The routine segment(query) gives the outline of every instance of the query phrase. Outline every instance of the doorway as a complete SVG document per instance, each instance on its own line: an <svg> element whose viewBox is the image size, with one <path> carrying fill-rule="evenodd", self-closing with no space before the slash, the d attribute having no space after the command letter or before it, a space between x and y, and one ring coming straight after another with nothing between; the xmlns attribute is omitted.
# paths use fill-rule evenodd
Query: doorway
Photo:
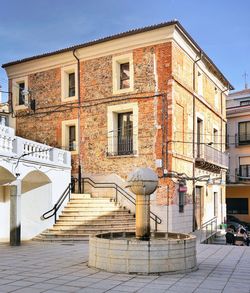
<svg viewBox="0 0 250 293"><path fill-rule="evenodd" d="M200 229L201 227L202 222L204 213L204 187L200 186L196 186L195 189L195 230Z"/></svg>

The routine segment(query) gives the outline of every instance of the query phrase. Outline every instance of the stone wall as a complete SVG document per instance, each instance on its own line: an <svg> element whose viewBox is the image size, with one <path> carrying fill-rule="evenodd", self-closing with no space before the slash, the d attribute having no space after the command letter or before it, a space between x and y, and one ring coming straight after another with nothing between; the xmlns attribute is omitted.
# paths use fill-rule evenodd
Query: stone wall
<svg viewBox="0 0 250 293"><path fill-rule="evenodd" d="M211 78L203 70L202 64L198 61L195 66L189 55L177 45L173 43L173 77L174 81L172 94L173 110L173 141L171 145L173 151L172 170L180 173L184 173L191 177L196 177L209 175L213 178L220 177L225 178L225 170L221 171L221 174L215 173L210 169L204 170L197 168L193 169L196 155L197 142L197 132L196 125L197 117L202 118L203 122L202 144L214 142L213 131L215 127L218 131L217 144L212 144L212 147L220 151L225 151L225 144L225 96L218 90L219 85L214 83ZM186 204L192 204L194 200L194 191L195 185L204 186L204 190L203 223L214 216L214 192L217 192L221 202L218 203L218 216L219 222L224 220L225 212L221 207L225 202L225 190L217 185L207 186L207 182L189 180L187 183L188 190L185 197ZM202 73L203 96L199 96L197 92L198 88L198 71ZM185 224L192 222L192 209L184 210L182 217L186 218ZM173 205L171 208L176 214L169 218L177 218L178 210L178 197L172 200ZM215 102L215 98L216 88L217 90L218 106ZM173 179L177 191L178 188L178 180Z"/></svg>

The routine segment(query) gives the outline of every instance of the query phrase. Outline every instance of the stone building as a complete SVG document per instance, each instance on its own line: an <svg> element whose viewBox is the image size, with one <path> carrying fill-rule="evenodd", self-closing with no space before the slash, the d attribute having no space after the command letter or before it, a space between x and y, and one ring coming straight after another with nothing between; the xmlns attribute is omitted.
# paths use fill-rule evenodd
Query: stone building
<svg viewBox="0 0 250 293"><path fill-rule="evenodd" d="M227 140L228 150L230 154L229 167L229 172L227 180L227 191L226 195L227 199L227 213L235 216L243 221L250 222L250 89L247 89L235 92L230 94L227 99Z"/></svg>
<svg viewBox="0 0 250 293"><path fill-rule="evenodd" d="M228 163L224 144L226 116L225 112L226 94L233 87L177 20L133 30L64 49L8 63L3 65L8 75L10 88L13 93L13 105L17 135L71 150L73 165L72 175L76 177L80 168L82 176L90 176L96 180L112 180L124 186L127 174L135 167L150 167L159 174L160 182L158 190L151 198L152 210L162 219L161 230L189 232L200 227L205 222L216 216L219 223L223 222L225 215L225 188L223 184ZM20 96L20 88L24 88L27 93L24 97Z"/></svg>

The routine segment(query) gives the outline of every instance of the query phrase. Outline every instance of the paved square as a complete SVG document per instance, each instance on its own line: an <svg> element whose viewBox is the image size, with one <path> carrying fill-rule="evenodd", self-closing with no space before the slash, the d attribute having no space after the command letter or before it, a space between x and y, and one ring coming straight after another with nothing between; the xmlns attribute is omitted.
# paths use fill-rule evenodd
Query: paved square
<svg viewBox="0 0 250 293"><path fill-rule="evenodd" d="M104 292L152 292L156 293L167 292L186 293L190 292L201 293L217 293L221 292L232 293L236 292L243 293L250 293L250 247L243 247L216 245L211 245L197 244L197 256L199 270L188 274L150 275L152 276L117 274L104 272L96 269L88 268L87 264L88 260L88 242L61 243L31 242L25 242L19 247L11 247L7 244L0 244L0 293L11 292L35 293L38 292L91 292L95 293Z"/></svg>

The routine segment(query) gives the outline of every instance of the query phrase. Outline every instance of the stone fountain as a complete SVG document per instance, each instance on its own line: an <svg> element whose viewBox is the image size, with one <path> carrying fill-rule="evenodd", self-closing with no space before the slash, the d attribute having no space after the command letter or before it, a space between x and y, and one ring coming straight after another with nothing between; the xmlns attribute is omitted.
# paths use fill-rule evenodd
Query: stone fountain
<svg viewBox="0 0 250 293"><path fill-rule="evenodd" d="M158 177L150 168L139 168L128 175L128 182L130 189L136 196L136 233L126 232L116 232L100 234L90 237L89 246L89 266L111 272L122 273L130 273L149 274L173 272L188 272L196 269L196 241L195 236L187 234L179 233L154 232L150 234L150 196L156 189L158 185Z"/></svg>

